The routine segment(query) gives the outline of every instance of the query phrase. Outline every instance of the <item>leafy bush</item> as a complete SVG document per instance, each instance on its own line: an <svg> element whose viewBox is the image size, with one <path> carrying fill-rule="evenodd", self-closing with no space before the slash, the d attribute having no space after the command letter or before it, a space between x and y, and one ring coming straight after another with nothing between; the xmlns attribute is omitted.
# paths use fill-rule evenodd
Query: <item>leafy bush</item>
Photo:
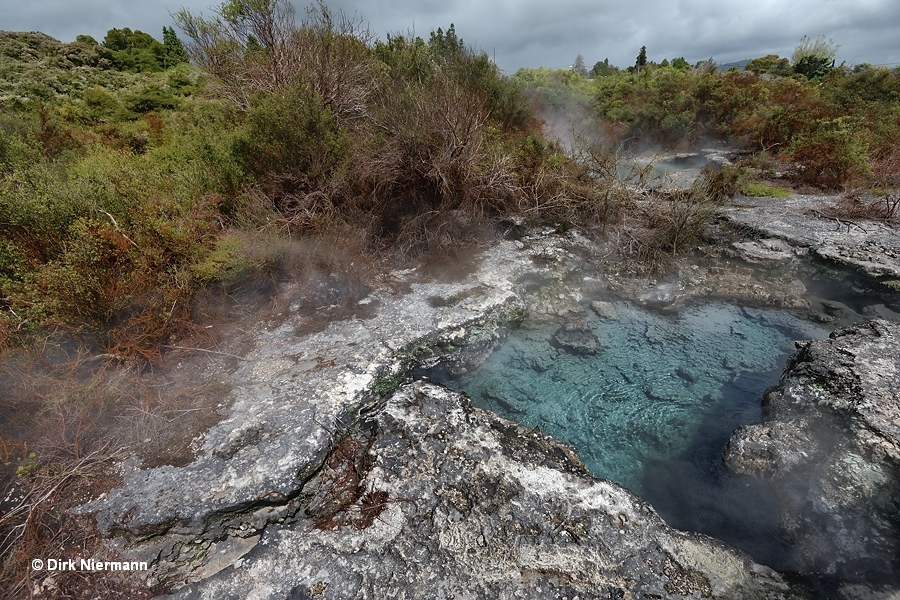
<svg viewBox="0 0 900 600"><path fill-rule="evenodd" d="M797 136L789 148L790 156L798 165L797 177L799 181L822 188L839 189L851 179L866 175L869 171L867 156L868 145L858 120L851 117L838 117L834 119L818 121L812 129Z"/></svg>
<svg viewBox="0 0 900 600"><path fill-rule="evenodd" d="M158 85L149 85L134 91L126 97L124 103L127 109L135 113L147 113L153 111L157 111L178 108L179 100L172 93L170 89L165 89Z"/></svg>
<svg viewBox="0 0 900 600"><path fill-rule="evenodd" d="M151 36L138 30L133 31L127 27L122 29L110 29L104 38L103 46L110 50L115 67L121 70L134 72L155 71L163 71L165 49L163 45Z"/></svg>
<svg viewBox="0 0 900 600"><path fill-rule="evenodd" d="M852 71L846 68L829 69L828 75L813 74L814 81L794 76L779 77L774 73L783 71L783 59L769 55L750 64L766 77L747 72L680 71L650 64L638 73L624 73L595 80L596 114L620 140L631 139L652 140L669 146L695 142L707 136L723 136L753 152L763 152L796 166L791 171L800 184L839 190L866 176L874 160L890 151L900 140L900 78L892 71L869 66ZM811 52L824 42L807 41ZM796 59L818 55L806 53Z"/></svg>

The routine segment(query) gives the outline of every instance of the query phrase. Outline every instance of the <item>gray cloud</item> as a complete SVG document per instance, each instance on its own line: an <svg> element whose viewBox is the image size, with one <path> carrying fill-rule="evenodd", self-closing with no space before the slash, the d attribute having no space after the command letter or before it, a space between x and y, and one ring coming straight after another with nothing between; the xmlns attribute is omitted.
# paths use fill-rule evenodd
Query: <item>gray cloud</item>
<svg viewBox="0 0 900 600"><path fill-rule="evenodd" d="M737 3L720 0L645 0L641 3L606 0L496 0L489 2L470 0L330 0L331 9L361 16L378 37L412 30L424 38L435 28L455 23L457 33L467 42L496 57L500 67L510 73L523 66L568 67L580 52L588 65L605 58L622 67L632 65L641 46L646 45L651 61L683 56L691 63L711 57L722 63L773 53L788 57L802 37L825 35L841 46L837 58L852 64L863 62L896 66L900 63L900 46L895 39L900 28L900 3L892 0L764 0ZM67 42L79 34L89 34L100 40L112 27L139 29L160 38L162 26L173 25L170 14L183 6L194 12L207 12L218 0L86 0L0 0L0 29L41 31Z"/></svg>

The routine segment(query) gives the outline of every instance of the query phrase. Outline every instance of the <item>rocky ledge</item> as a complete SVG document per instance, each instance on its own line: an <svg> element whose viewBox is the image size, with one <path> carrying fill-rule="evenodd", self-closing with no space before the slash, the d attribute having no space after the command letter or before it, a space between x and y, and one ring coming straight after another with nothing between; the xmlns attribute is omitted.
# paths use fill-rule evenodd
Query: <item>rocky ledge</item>
<svg viewBox="0 0 900 600"><path fill-rule="evenodd" d="M489 354L505 324L528 312L585 312L580 288L589 289L597 282L580 274L589 247L572 231L566 238L544 234L502 243L485 253L475 271L458 282L422 282L406 272L362 301L372 307L365 317L335 322L317 334L297 335L294 319L259 331L241 357L230 356L224 365L190 376L230 385L227 417L198 440L198 454L187 466L146 469L123 464L124 485L78 509L93 514L110 547L129 559L150 562L146 583L187 598L522 597L659 598L670 597L781 598L791 594L777 574L710 538L678 532L666 526L649 506L619 486L592 478L568 447L468 406L466 398L429 384L405 384L412 365L441 360L461 369Z"/></svg>
<svg viewBox="0 0 900 600"><path fill-rule="evenodd" d="M726 465L733 471L761 476L771 480L780 507L779 524L794 549L794 570L835 575L848 586L857 581L886 585L896 594L900 570L900 418L900 324L879 320L833 332L830 339L798 343L798 351L791 359L779 383L764 395L765 422L737 430L725 451Z"/></svg>
<svg viewBox="0 0 900 600"><path fill-rule="evenodd" d="M323 470L304 487L306 509L280 525L268 527L256 547L233 566L200 583L180 589L173 597L202 599L365 598L742 598L787 598L788 588L777 574L712 539L677 531L666 526L651 507L619 486L592 478L572 450L552 439L470 406L467 397L433 384L418 382L404 386L390 398L385 409L367 420L338 447Z"/></svg>
<svg viewBox="0 0 900 600"><path fill-rule="evenodd" d="M752 198L736 199L731 206L724 209L725 216L735 226L769 238L768 243L752 248L738 247L739 253L757 262L776 260L790 256L790 249L784 242L796 247L806 248L822 258L859 269L869 275L897 285L900 274L900 236L894 227L880 221L858 220L852 221L826 216L822 211L825 206L836 201L836 197L809 195L798 195L788 198Z"/></svg>

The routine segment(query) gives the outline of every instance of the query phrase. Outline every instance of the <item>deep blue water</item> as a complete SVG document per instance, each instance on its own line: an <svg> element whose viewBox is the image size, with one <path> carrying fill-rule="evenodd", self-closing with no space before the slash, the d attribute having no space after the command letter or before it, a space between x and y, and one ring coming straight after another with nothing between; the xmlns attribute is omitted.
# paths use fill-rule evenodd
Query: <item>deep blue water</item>
<svg viewBox="0 0 900 600"><path fill-rule="evenodd" d="M671 526L710 534L743 549L769 566L785 568L788 548L777 530L777 514L764 481L727 474L722 466L722 452L732 432L739 426L760 421L763 390L777 382L796 339L825 338L830 330L782 310L748 309L716 302L693 306L672 314L657 313L623 301L614 304L618 318L602 318L590 312L586 323L599 340L602 348L592 355L573 354L552 342L561 322L528 321L514 331L480 368L455 378L432 371L431 378L470 395L473 404L549 434L576 447L582 460L596 476L616 481L650 502Z"/></svg>

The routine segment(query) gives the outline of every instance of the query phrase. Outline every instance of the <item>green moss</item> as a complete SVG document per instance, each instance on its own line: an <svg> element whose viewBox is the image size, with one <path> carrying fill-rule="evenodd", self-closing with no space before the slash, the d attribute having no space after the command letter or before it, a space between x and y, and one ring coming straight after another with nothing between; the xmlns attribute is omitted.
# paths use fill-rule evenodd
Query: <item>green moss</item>
<svg viewBox="0 0 900 600"><path fill-rule="evenodd" d="M394 392L405 380L408 374L408 369L402 369L397 373L391 373L390 371L379 377L375 381L372 390L380 397L384 397Z"/></svg>
<svg viewBox="0 0 900 600"><path fill-rule="evenodd" d="M790 190L783 188L755 182L751 182L743 185L741 191L745 196L752 197L761 197L784 198L790 197L792 194Z"/></svg>

